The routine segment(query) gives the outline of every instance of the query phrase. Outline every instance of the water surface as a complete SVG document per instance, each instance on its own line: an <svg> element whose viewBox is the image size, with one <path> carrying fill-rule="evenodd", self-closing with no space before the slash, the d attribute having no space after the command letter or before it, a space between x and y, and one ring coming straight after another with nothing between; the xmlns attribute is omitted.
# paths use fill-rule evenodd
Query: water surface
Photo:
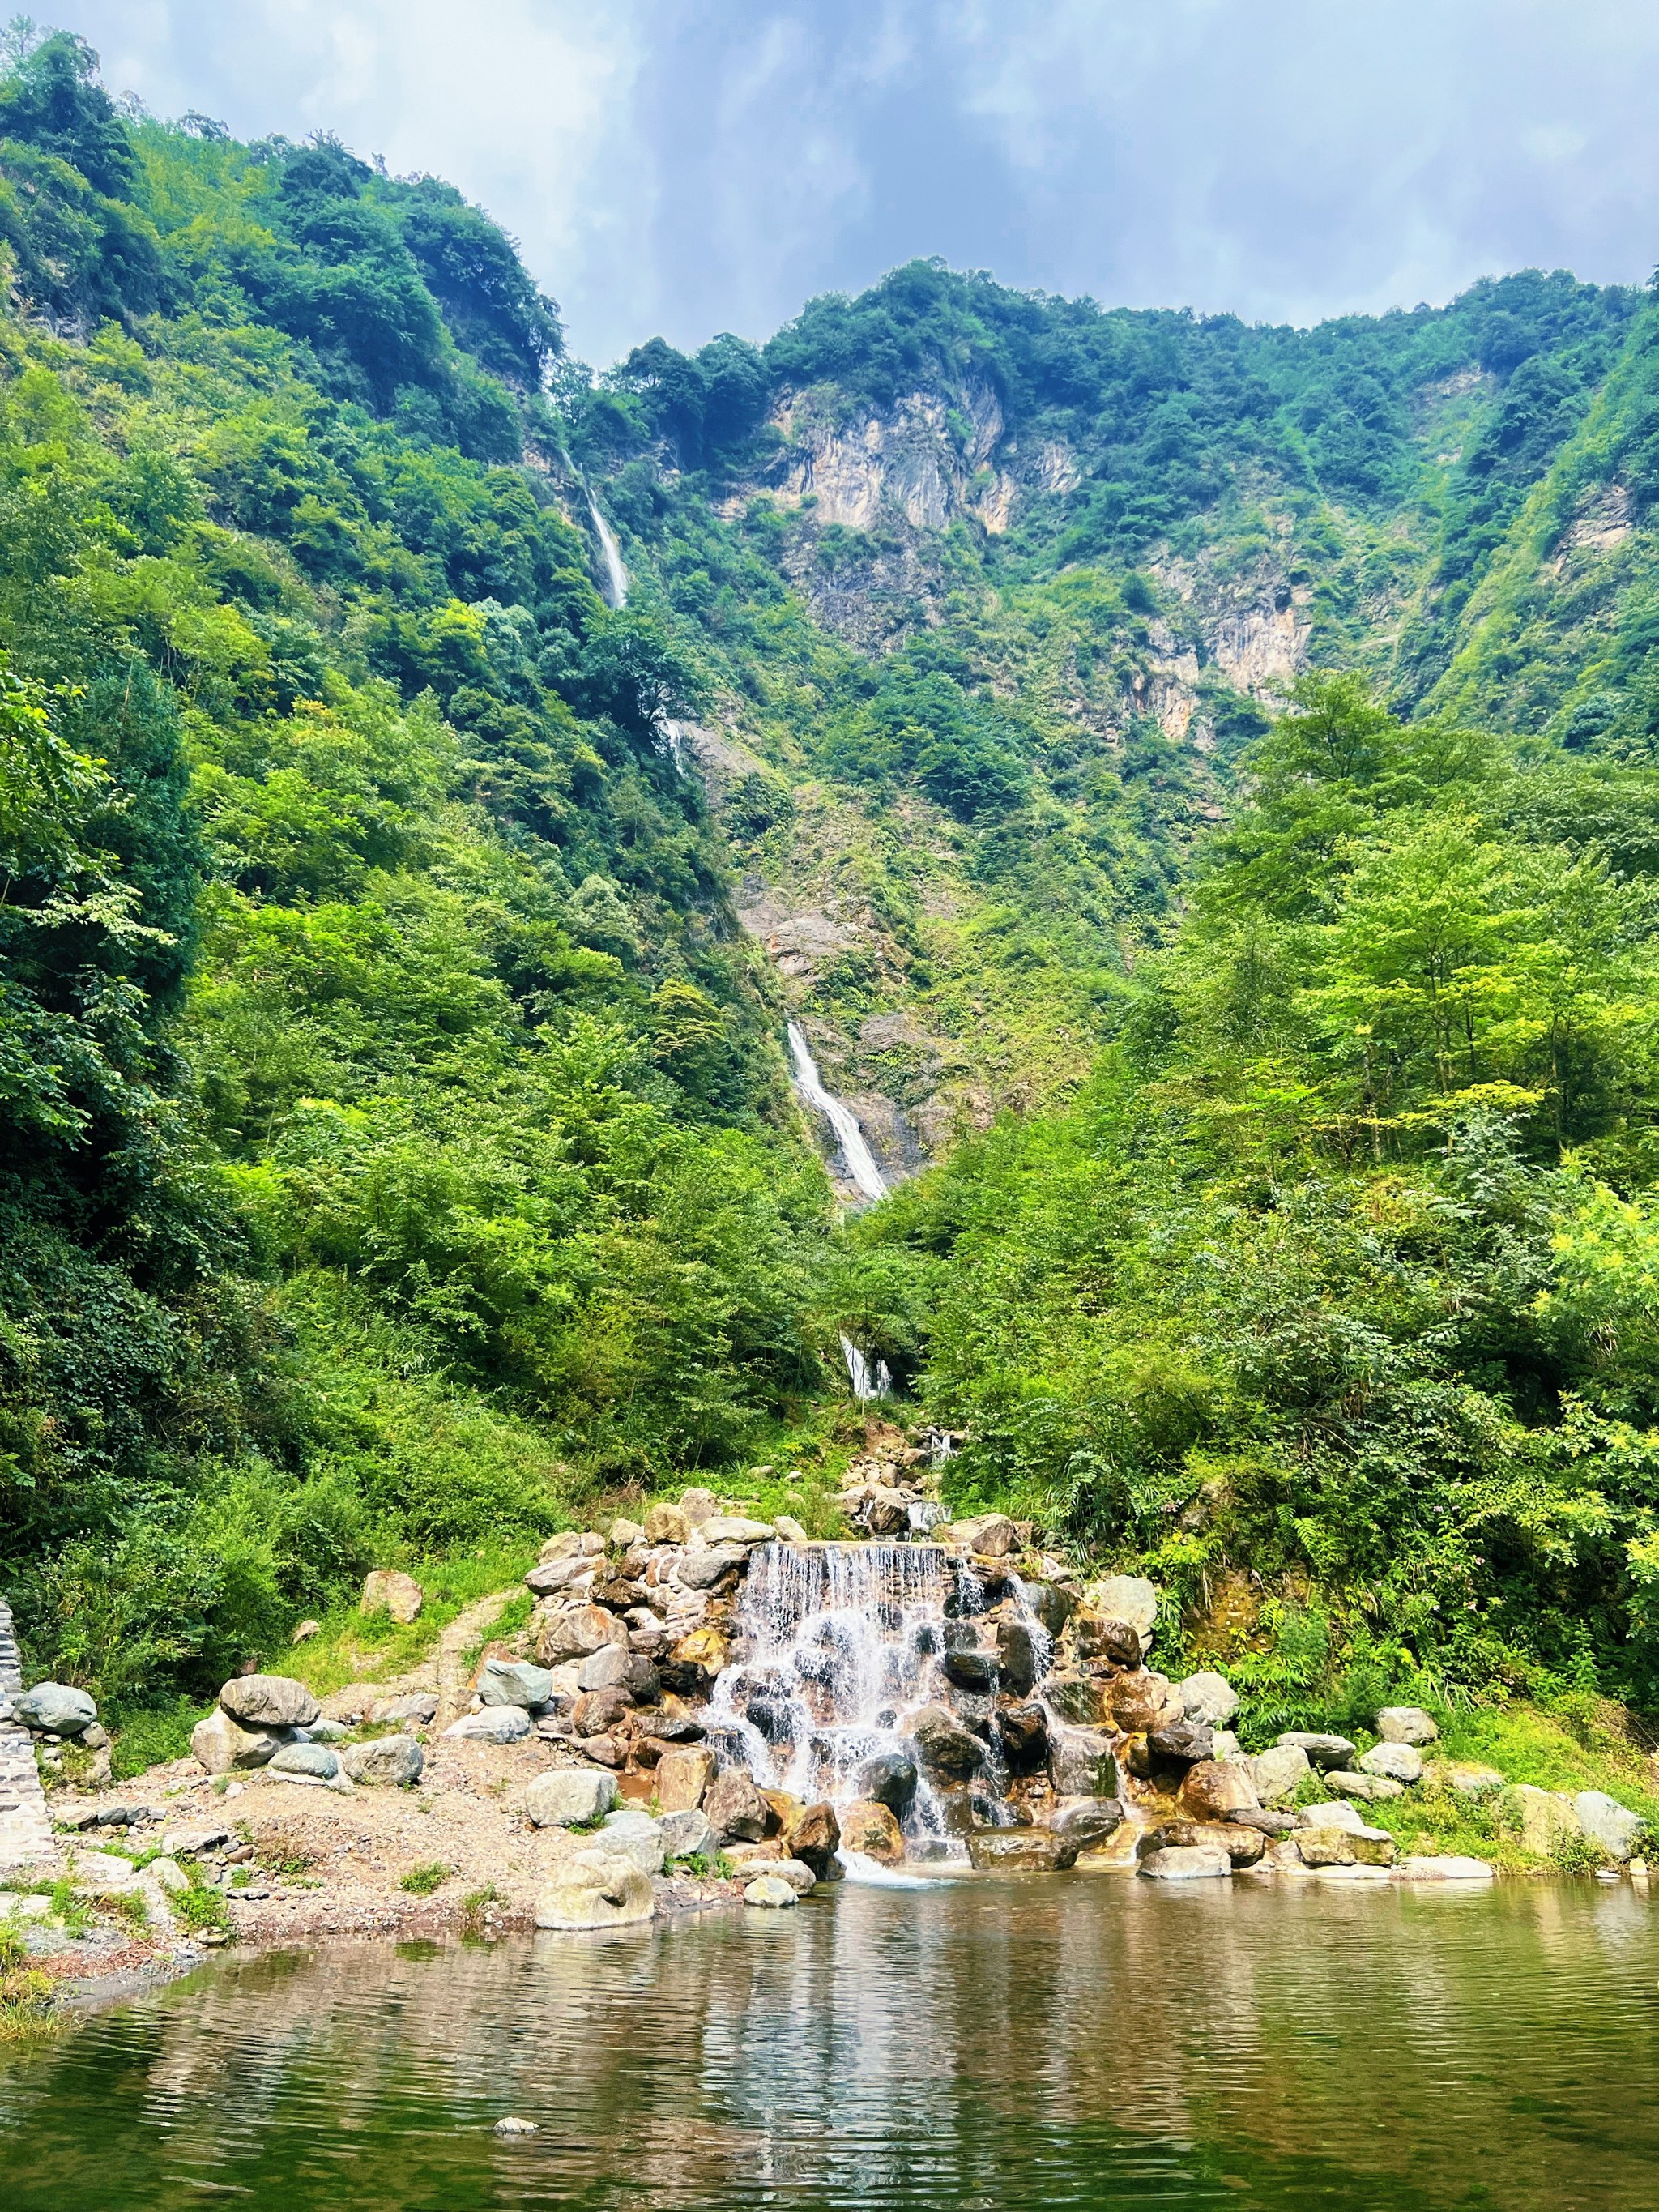
<svg viewBox="0 0 1659 2212"><path fill-rule="evenodd" d="M9 2212L158 2212L219 2199L287 2212L436 2212L540 2205L732 2212L730 2208L1085 2208L1439 2212L1442 2207L1649 2212L1659 2203L1659 1913L1626 1886L1514 1884L1468 1893L1240 1882L1168 1891L1127 1877L1072 1875L822 1893L793 1912L721 1914L679 1929L473 1945L361 1947L224 1961L36 2053L0 2059L0 2201ZM538 2136L503 2142L489 2130L507 2112L538 2121Z"/></svg>

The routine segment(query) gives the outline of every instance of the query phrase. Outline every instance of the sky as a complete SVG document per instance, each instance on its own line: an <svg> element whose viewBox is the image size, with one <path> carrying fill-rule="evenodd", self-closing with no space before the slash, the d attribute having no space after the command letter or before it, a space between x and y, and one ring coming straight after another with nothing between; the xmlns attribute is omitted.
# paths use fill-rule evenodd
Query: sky
<svg viewBox="0 0 1659 2212"><path fill-rule="evenodd" d="M1659 258L1659 135L1651 120L1659 19L1653 0L69 0L36 20L79 32L103 55L105 82L168 118L195 109L247 137L332 130L361 154L449 179L505 225L562 312L573 351L601 367L656 332L688 349L723 329L762 340L817 293L859 290L906 258L936 254L1021 287L1304 324L1334 313L1443 301L1478 276L1535 264L1603 282L1645 282Z"/></svg>

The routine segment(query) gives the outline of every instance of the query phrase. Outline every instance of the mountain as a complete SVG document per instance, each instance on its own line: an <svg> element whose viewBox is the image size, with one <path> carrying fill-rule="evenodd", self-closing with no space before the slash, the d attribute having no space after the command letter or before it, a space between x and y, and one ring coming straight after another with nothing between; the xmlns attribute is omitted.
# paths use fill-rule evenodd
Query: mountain
<svg viewBox="0 0 1659 2212"><path fill-rule="evenodd" d="M952 1498L1024 1509L1083 1553L1158 1574L1187 1652L1222 1657L1266 1711L1335 1717L1376 1689L1652 1698L1659 1526L1653 988L1658 838L1651 298L1536 271L1482 283L1449 306L1293 330L1036 296L920 262L855 299L820 299L760 348L726 334L689 356L653 338L596 378L495 223L441 182L389 177L331 138L242 145L200 117L171 126L113 106L79 41L17 31L0 94L0 1567L33 1652L140 1720L278 1648L301 1615L345 1607L367 1567L405 1560L450 1608L515 1572L550 1528L703 1472L824 1532L861 1418L842 1382L842 1339L885 1361L920 1412L964 1431ZM787 1019L862 1120L896 1194L849 1218L789 1086Z"/></svg>

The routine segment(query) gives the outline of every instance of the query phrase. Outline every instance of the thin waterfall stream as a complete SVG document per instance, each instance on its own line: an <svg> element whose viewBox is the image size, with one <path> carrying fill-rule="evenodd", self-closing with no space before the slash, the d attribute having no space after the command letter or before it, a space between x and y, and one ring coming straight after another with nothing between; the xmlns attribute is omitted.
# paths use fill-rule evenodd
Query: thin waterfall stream
<svg viewBox="0 0 1659 2212"><path fill-rule="evenodd" d="M630 580L615 535L590 489L587 492L587 505L599 546L605 573L605 597L611 610L618 610L626 605Z"/></svg>
<svg viewBox="0 0 1659 2212"><path fill-rule="evenodd" d="M827 1121L835 1134L849 1179L866 1200L873 1202L887 1194L888 1188L854 1109L826 1089L801 1029L793 1021L786 1028L796 1090L807 1106ZM854 1396L862 1403L890 1395L892 1376L884 1362L872 1364L866 1352L844 1332L840 1340Z"/></svg>

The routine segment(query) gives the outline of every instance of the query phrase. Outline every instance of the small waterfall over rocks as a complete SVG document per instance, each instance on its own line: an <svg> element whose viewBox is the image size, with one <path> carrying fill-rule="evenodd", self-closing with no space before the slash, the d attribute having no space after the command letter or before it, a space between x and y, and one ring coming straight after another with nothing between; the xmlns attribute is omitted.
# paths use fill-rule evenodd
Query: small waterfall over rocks
<svg viewBox="0 0 1659 2212"><path fill-rule="evenodd" d="M853 1109L826 1090L801 1029L793 1021L786 1028L796 1090L808 1107L828 1121L834 1133L849 1179L865 1199L872 1201L886 1195L888 1187ZM854 1397L862 1403L885 1397L890 1394L891 1376L884 1363L871 1358L848 1335L842 1334L840 1341Z"/></svg>

